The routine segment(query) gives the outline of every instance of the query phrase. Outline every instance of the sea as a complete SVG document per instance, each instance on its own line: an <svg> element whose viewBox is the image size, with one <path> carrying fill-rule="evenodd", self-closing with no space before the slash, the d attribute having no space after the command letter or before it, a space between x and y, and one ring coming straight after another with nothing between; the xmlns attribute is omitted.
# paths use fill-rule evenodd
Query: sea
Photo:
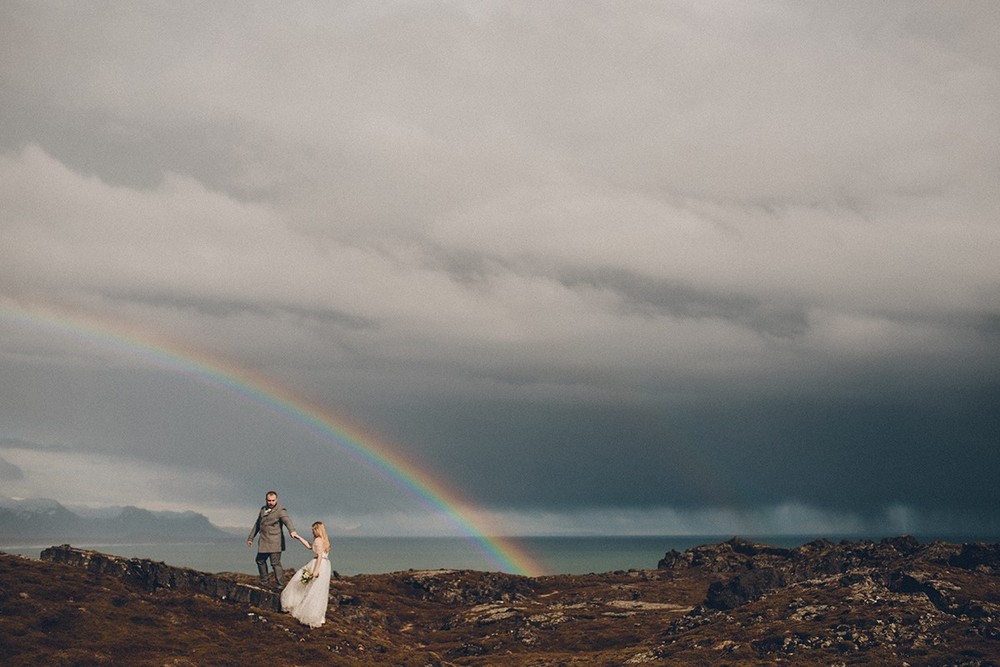
<svg viewBox="0 0 1000 667"><path fill-rule="evenodd" d="M696 546L723 542L733 536L645 536L536 536L513 538L521 551L529 556L540 571L532 574L581 574L650 569L655 569L659 560L670 550L682 551ZM332 568L342 575L377 574L410 570L465 569L488 571L514 571L497 563L476 541L455 537L334 537L331 553ZM234 538L208 542L107 544L73 543L74 547L89 549L130 558L144 558L207 572L257 573L254 558L256 547L248 548L243 538ZM752 541L773 546L793 548L823 537L832 541L870 539L878 541L880 537L841 535L782 535L778 536L740 536ZM312 553L293 541L282 557L282 564L288 569L300 567L309 561ZM35 558L51 544L0 546L0 551ZM938 539L950 542L1000 542L1000 537L918 536L922 544Z"/></svg>

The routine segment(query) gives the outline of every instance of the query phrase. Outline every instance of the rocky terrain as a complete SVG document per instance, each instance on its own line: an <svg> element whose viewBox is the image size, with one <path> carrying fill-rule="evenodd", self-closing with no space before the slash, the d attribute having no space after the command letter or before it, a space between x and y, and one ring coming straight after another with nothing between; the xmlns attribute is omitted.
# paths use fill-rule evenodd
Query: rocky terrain
<svg viewBox="0 0 1000 667"><path fill-rule="evenodd" d="M0 553L0 663L7 665L158 665L305 664L430 666L681 665L1000 665L1000 544L921 543L902 536L877 542L814 542L795 549L781 549L737 539L664 555L655 569L531 578L492 572L435 570L337 577L332 582L327 624L310 630L276 609L276 593L256 587L254 577L230 573L210 574L142 559L127 559L63 546L46 549L40 561Z"/></svg>

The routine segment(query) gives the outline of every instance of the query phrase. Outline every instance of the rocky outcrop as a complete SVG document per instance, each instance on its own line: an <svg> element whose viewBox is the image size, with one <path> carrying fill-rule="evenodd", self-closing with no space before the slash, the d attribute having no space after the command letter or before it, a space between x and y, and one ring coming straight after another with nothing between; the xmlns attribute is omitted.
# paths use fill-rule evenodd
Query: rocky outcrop
<svg viewBox="0 0 1000 667"><path fill-rule="evenodd" d="M772 567L766 567L757 569L752 569L725 582L713 582L709 587L704 605L714 609L730 609L761 597L765 594L786 585L786 576L780 569Z"/></svg>
<svg viewBox="0 0 1000 667"><path fill-rule="evenodd" d="M41 560L80 567L95 574L110 574L149 592L165 589L186 593L197 593L228 602L247 604L266 609L280 609L279 592L240 582L223 575L211 574L187 568L171 566L162 562L136 558L128 558L77 548L65 544L47 548L40 553Z"/></svg>
<svg viewBox="0 0 1000 667"><path fill-rule="evenodd" d="M739 537L734 537L727 541L719 544L698 546L683 552L669 551L658 563L658 569L673 569L696 568L709 572L730 573L753 567L763 567L767 561L785 562L791 555L793 550L754 543Z"/></svg>
<svg viewBox="0 0 1000 667"><path fill-rule="evenodd" d="M978 571L990 574L1000 572L1000 544L967 543L962 545L961 551L948 559L949 564L965 569Z"/></svg>
<svg viewBox="0 0 1000 667"><path fill-rule="evenodd" d="M820 539L793 549L782 549L753 543L737 537L721 544L700 546L681 553L675 551L667 552L657 565L659 569L701 568L710 572L733 575L713 582L708 589L704 603L710 609L729 610L791 585L832 576L840 577L845 586L860 580L870 580L896 593L922 594L939 610L952 614L963 614L968 601L955 596L956 585L938 580L925 570L944 565L990 574L1000 571L1000 545L977 543L958 545L935 542L924 545L910 535L874 541L864 541L835 543Z"/></svg>
<svg viewBox="0 0 1000 667"><path fill-rule="evenodd" d="M420 599L455 605L470 606L500 602L511 602L524 597L532 591L530 580L526 577L496 572L481 572L446 570L419 570L408 572L402 575L401 583L409 589L410 594Z"/></svg>

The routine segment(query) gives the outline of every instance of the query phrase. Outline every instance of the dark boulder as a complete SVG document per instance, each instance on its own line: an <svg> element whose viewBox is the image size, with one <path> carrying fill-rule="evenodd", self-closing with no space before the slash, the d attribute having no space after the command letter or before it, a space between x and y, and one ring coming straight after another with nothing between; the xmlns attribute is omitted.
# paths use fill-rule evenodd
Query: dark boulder
<svg viewBox="0 0 1000 667"><path fill-rule="evenodd" d="M967 543L962 545L961 551L949 559L949 565L969 570L985 567L994 570L1000 566L1000 543Z"/></svg>
<svg viewBox="0 0 1000 667"><path fill-rule="evenodd" d="M710 608L720 610L732 609L750 601L758 599L764 595L786 585L786 576L776 568L763 568L748 571L725 582L715 582L710 585L707 594L705 605Z"/></svg>
<svg viewBox="0 0 1000 667"><path fill-rule="evenodd" d="M897 551L901 554L907 556L915 554L921 547L919 540L912 536L908 535L882 539L881 544L893 547Z"/></svg>
<svg viewBox="0 0 1000 667"><path fill-rule="evenodd" d="M664 557L657 563L657 569L663 570L672 569L681 569L691 567L693 558L690 551L680 552L672 548L671 551L665 553Z"/></svg>

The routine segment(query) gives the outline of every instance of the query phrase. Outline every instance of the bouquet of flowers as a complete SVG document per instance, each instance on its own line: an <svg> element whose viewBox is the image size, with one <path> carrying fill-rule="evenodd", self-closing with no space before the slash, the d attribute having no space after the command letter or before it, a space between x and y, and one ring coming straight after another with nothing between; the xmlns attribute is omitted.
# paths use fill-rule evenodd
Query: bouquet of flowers
<svg viewBox="0 0 1000 667"><path fill-rule="evenodd" d="M313 572L309 569L303 569L301 576L301 581L304 585L313 579Z"/></svg>

